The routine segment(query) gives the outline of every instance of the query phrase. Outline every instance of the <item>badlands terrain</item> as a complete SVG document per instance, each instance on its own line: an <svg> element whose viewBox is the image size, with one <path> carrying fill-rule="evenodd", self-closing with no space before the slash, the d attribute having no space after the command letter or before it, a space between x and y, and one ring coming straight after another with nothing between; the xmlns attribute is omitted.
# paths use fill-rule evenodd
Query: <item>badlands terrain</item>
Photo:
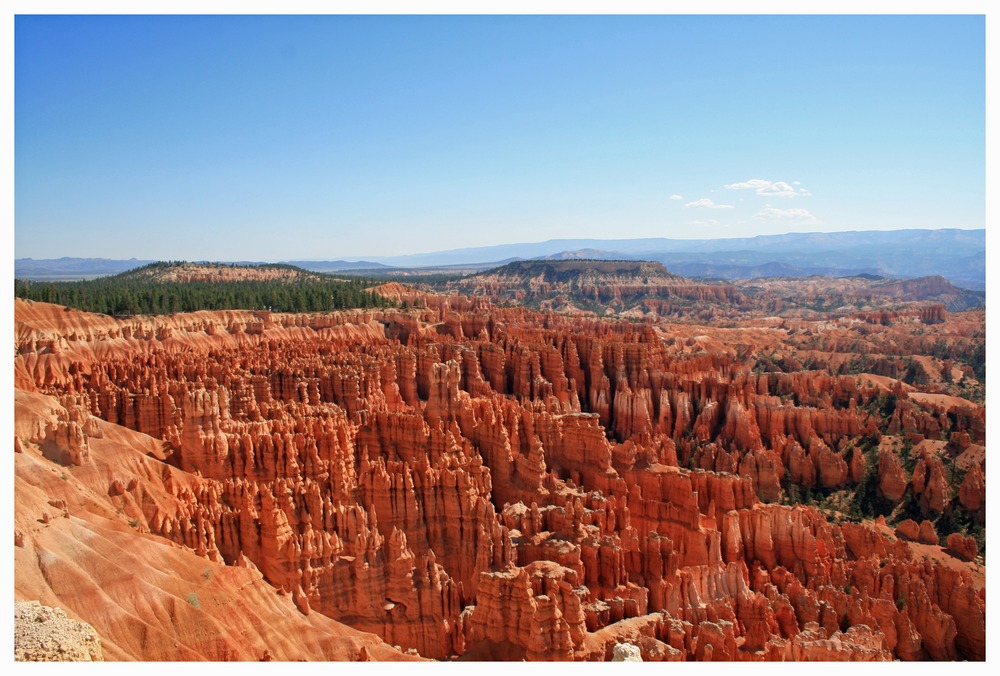
<svg viewBox="0 0 1000 676"><path fill-rule="evenodd" d="M619 644L634 644L645 661L790 660L985 660L985 312L976 299L938 277L902 282L872 277L780 279L719 283L678 278L658 263L526 263L428 287L388 283L370 289L390 307L300 313L226 309L114 317L24 298L15 299L15 600L57 608L94 629L109 660L608 660ZM211 281L213 269L187 266L171 279ZM273 269L251 278L289 284Z"/></svg>

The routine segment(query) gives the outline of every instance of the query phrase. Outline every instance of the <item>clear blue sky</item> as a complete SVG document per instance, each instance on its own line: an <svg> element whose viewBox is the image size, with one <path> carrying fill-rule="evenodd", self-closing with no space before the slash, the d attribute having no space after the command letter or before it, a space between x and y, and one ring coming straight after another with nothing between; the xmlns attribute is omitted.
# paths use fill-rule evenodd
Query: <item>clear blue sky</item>
<svg viewBox="0 0 1000 676"><path fill-rule="evenodd" d="M725 237L813 230L985 227L985 22L983 17L815 16L209 17L18 16L15 21L15 256L241 260L285 260L354 258L566 237Z"/></svg>

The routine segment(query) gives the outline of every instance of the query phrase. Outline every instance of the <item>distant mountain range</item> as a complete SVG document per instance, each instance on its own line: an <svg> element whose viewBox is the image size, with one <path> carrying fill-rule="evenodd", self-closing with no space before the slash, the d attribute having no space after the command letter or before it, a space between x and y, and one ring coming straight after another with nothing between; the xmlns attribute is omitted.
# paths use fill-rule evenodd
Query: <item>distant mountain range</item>
<svg viewBox="0 0 1000 676"><path fill-rule="evenodd" d="M391 269L393 266L370 261L352 261L336 260L334 261L284 261L287 263L314 272L336 272L350 270L368 270Z"/></svg>
<svg viewBox="0 0 1000 676"><path fill-rule="evenodd" d="M98 258L81 258L63 257L56 259L35 259L29 258L15 259L14 272L15 278L30 280L78 280L116 274L146 265L156 261L135 259L121 260Z"/></svg>
<svg viewBox="0 0 1000 676"><path fill-rule="evenodd" d="M478 263L515 259L556 259L591 258L648 260L662 262L669 271L680 275L740 279L768 276L804 276L815 275L844 276L864 274L903 278L941 275L959 286L980 290L985 288L985 229L968 230L952 229L929 230L910 229L890 231L859 231L824 233L796 233L740 238L687 240L660 238L630 239L565 239L526 244L514 244L462 249L394 257L374 257L370 259L389 265L407 267Z"/></svg>
<svg viewBox="0 0 1000 676"><path fill-rule="evenodd" d="M537 259L561 260L586 259L648 260L663 263L670 272L690 277L709 277L735 280L779 276L847 276L865 274L907 279L939 274L961 288L985 290L985 229L965 230L955 229L795 233L741 238L687 240L660 238L626 239L561 239L535 243L519 243L386 257L373 256L360 261L283 261L313 271L376 270L387 271L391 268L443 268L461 266L482 268L514 260ZM23 279L81 279L121 272L152 261L62 258L45 260L15 259L15 277Z"/></svg>

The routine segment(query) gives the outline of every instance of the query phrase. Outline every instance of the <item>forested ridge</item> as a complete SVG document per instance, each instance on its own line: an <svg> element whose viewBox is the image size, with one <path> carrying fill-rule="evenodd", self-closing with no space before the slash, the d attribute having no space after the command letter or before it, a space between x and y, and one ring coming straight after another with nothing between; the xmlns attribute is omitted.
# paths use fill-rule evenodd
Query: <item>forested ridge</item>
<svg viewBox="0 0 1000 676"><path fill-rule="evenodd" d="M238 279L179 281L164 278L173 270L186 264L179 262L158 262L115 275L84 281L62 282L39 282L15 279L15 297L58 304L81 310L116 316L143 314L155 315L202 310L218 310L233 309L295 312L326 311L348 308L384 307L394 305L392 301L366 290L380 282L364 278L345 279L302 270L293 266L275 265L253 266L215 265L214 269L239 272L244 270L249 277L257 270L280 270L289 272L287 279Z"/></svg>

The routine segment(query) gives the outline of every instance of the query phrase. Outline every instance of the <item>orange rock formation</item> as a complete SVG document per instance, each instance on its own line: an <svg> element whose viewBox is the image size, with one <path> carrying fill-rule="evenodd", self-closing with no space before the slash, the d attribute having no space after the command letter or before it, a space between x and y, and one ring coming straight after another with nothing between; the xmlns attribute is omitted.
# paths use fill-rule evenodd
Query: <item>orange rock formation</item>
<svg viewBox="0 0 1000 676"><path fill-rule="evenodd" d="M779 505L788 487L831 491L856 485L871 471L884 497L912 493L930 516L959 503L977 510L986 487L980 472L952 499L941 459L927 452L910 476L884 452L871 467L851 444L878 434L870 404L884 393L876 384L825 372L753 373L730 350L706 350L710 329L574 319L441 297L420 309L297 315L227 312L116 320L16 300L16 498L18 503L16 596L69 609L99 630L110 657L148 659L383 659L405 657L390 644L433 658L610 659L614 645L628 637L648 660L799 660L984 659L985 591L972 564L923 561L879 524L832 520L815 507ZM897 418L902 434L937 427L982 442L981 407L950 417L899 392ZM76 599L69 590L82 570L99 581ZM967 557L968 543L947 538L948 550ZM249 613L243 621L225 608L236 601ZM101 541L82 552L70 544L90 537ZM913 538L929 542L934 531L918 528ZM263 629L245 633L256 617Z"/></svg>

